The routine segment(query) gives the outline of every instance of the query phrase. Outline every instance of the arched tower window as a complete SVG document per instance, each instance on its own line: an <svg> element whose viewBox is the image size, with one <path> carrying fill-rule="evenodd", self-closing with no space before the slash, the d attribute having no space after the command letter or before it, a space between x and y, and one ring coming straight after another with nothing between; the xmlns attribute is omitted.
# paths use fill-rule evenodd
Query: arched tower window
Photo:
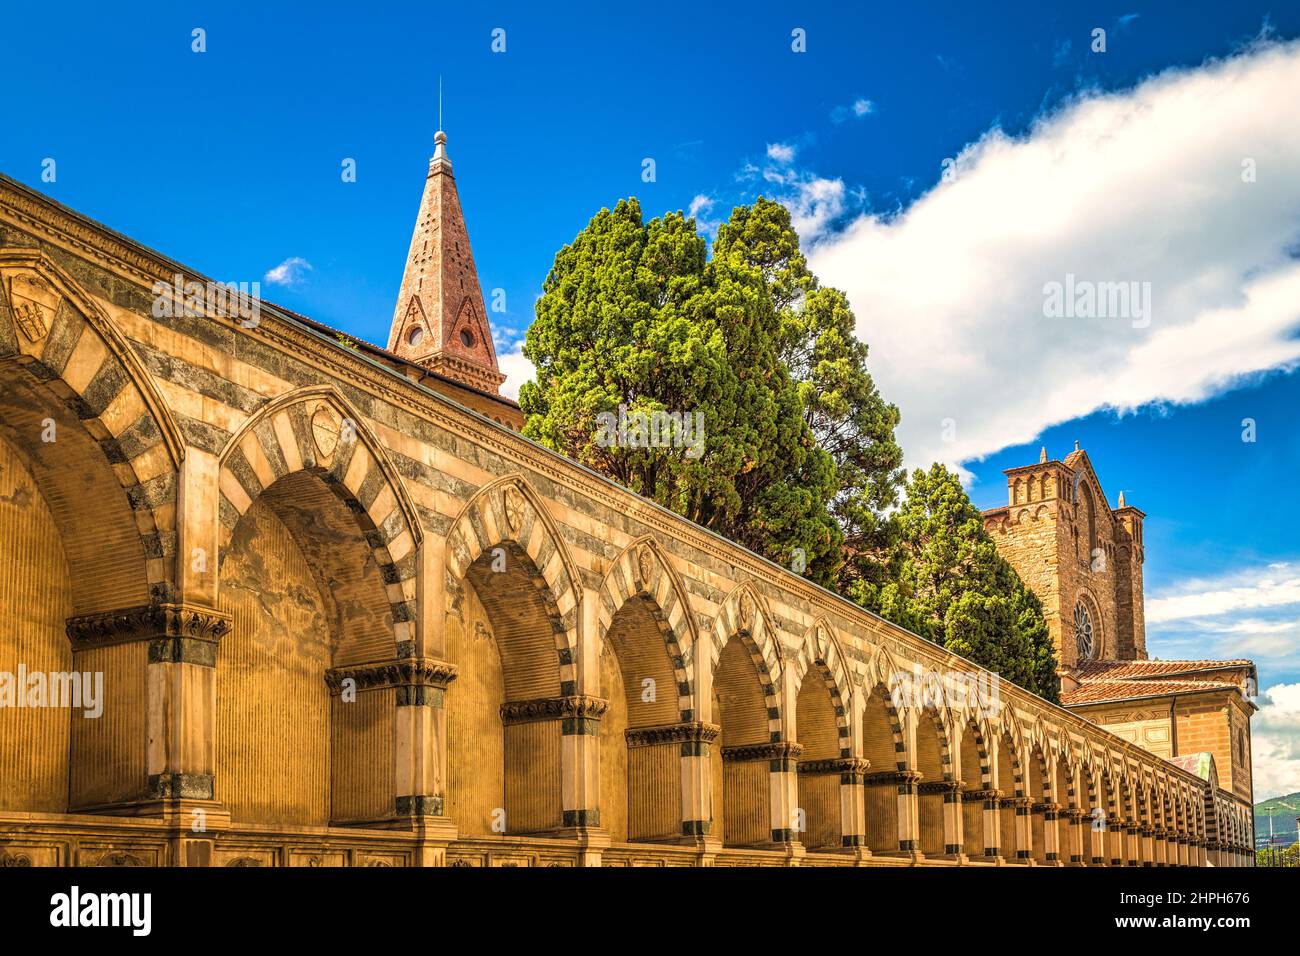
<svg viewBox="0 0 1300 956"><path fill-rule="evenodd" d="M1096 551L1098 547L1096 521L1096 511L1094 499L1089 484L1083 481L1079 486L1078 501L1080 512L1080 525L1087 533L1086 542L1087 550L1084 556L1084 563L1091 565L1096 555Z"/></svg>
<svg viewBox="0 0 1300 956"><path fill-rule="evenodd" d="M1081 600L1076 606L1074 613L1075 634L1077 653L1077 659L1080 663L1096 659L1098 644L1090 612Z"/></svg>

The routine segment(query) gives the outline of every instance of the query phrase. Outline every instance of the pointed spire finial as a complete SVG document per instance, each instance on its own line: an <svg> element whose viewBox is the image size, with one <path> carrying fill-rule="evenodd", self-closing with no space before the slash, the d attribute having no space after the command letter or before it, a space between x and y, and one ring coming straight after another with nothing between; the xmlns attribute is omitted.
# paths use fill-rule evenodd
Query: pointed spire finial
<svg viewBox="0 0 1300 956"><path fill-rule="evenodd" d="M1074 451L1077 452L1080 450L1079 441L1076 439L1074 442Z"/></svg>
<svg viewBox="0 0 1300 956"><path fill-rule="evenodd" d="M452 169L452 165L446 150L447 136L440 128L435 135L435 150L430 162L430 174L444 170L450 173Z"/></svg>
<svg viewBox="0 0 1300 956"><path fill-rule="evenodd" d="M1039 463L1046 463L1048 459L1047 458L1047 454L1044 445L1040 449L1040 454Z"/></svg>
<svg viewBox="0 0 1300 956"><path fill-rule="evenodd" d="M1125 496L1124 491L1120 490L1119 494L1118 503L1118 507L1122 509L1122 508L1126 507Z"/></svg>

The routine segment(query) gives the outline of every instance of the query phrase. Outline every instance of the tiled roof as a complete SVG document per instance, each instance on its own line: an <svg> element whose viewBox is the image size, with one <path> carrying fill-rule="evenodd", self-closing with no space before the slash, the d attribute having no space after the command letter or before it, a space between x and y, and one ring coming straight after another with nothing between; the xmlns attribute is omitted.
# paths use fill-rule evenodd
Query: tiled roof
<svg viewBox="0 0 1300 956"><path fill-rule="evenodd" d="M1109 661L1090 662L1081 666L1074 675L1080 686L1061 692L1061 703L1067 706L1091 703L1212 690L1239 689L1240 683L1219 672L1225 669L1241 668L1254 673L1254 662L1243 659L1225 661L1209 660L1174 661L1156 660Z"/></svg>
<svg viewBox="0 0 1300 956"><path fill-rule="evenodd" d="M1086 663L1079 668L1078 675L1080 680L1087 681L1099 679L1118 680L1140 680L1165 677L1173 675L1187 675L1230 668L1254 668L1254 662L1247 659L1219 660L1149 660L1095 661Z"/></svg>
<svg viewBox="0 0 1300 956"><path fill-rule="evenodd" d="M1217 680L1179 680L1161 679L1157 680L1108 680L1081 683L1079 687L1072 690L1063 690L1060 695L1062 705L1068 706L1105 701L1118 700L1222 689L1232 689L1239 686L1234 682Z"/></svg>

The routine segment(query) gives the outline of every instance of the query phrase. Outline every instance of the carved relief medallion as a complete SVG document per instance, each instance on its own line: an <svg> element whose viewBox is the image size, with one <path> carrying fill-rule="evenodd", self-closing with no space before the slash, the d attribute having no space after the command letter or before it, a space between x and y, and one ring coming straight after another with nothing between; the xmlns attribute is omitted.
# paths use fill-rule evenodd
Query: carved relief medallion
<svg viewBox="0 0 1300 956"><path fill-rule="evenodd" d="M638 584L643 588L648 588L653 577L654 565L654 557L650 545L643 543L636 548L635 565Z"/></svg>
<svg viewBox="0 0 1300 956"><path fill-rule="evenodd" d="M506 488L504 494L504 508L507 522L512 532L518 532L521 528L523 523L526 501L521 491L513 485Z"/></svg>
<svg viewBox="0 0 1300 956"><path fill-rule="evenodd" d="M61 295L43 279L34 273L18 273L13 276L9 283L9 298L17 327L29 341L36 342L45 336L62 300Z"/></svg>
<svg viewBox="0 0 1300 956"><path fill-rule="evenodd" d="M741 626L747 626L752 618L752 604L750 596L746 590L739 595L737 603L737 613Z"/></svg>
<svg viewBox="0 0 1300 956"><path fill-rule="evenodd" d="M313 437L317 450L321 457L327 459L331 457L337 447L341 430L341 423L338 415L329 405L320 405L311 418L311 428Z"/></svg>

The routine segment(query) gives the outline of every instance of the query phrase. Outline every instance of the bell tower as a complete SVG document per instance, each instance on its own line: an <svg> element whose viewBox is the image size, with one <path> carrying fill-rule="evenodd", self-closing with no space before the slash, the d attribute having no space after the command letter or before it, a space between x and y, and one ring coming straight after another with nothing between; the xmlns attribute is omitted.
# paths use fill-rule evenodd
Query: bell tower
<svg viewBox="0 0 1300 956"><path fill-rule="evenodd" d="M446 151L447 136L440 130L435 135L435 152L430 161L422 199L395 308L387 350L457 383L496 396L505 377L499 370L491 332L451 164Z"/></svg>
<svg viewBox="0 0 1300 956"><path fill-rule="evenodd" d="M1039 462L1006 470L1008 505L984 511L984 523L1001 553L1040 599L1061 667L1069 670L1095 661L1146 660L1143 584L1143 511L1127 504L1121 491L1116 508L1111 508L1087 453L1076 445L1063 460L1049 460L1045 448L1040 451Z"/></svg>

